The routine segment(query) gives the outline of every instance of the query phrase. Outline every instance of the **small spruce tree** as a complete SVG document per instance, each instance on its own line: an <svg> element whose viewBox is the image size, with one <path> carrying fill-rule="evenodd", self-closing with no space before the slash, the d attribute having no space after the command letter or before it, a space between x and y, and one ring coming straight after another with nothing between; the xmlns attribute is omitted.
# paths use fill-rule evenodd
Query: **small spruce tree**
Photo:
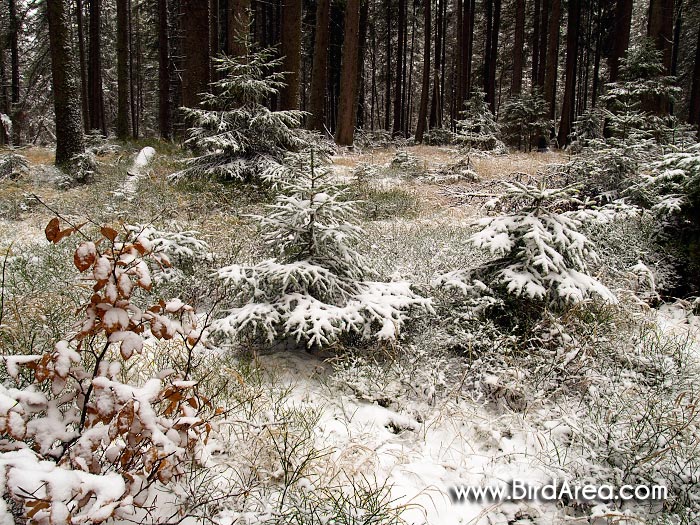
<svg viewBox="0 0 700 525"><path fill-rule="evenodd" d="M552 122L548 117L548 108L540 91L536 89L532 91L527 90L518 96L512 97L504 104L501 114L503 135L506 142L522 151L531 151L537 144L539 137L546 136L552 126Z"/></svg>
<svg viewBox="0 0 700 525"><path fill-rule="evenodd" d="M333 343L345 334L353 334L363 339L393 340L413 309L431 310L430 300L416 295L408 282L376 282L367 280L374 275L366 260L354 247L365 233L357 224L355 203L346 199L346 191L330 180L330 171L314 148L288 156L286 165L290 167L287 175L280 178L281 193L274 204L269 206L267 215L257 217L265 244L275 252L276 257L254 265L233 265L218 270L219 277L236 288L235 305L225 317L213 322L213 332L232 337L245 337L257 344L275 344L292 340L310 347L322 347Z"/></svg>
<svg viewBox="0 0 700 525"><path fill-rule="evenodd" d="M217 68L221 79L212 84L212 93L203 94L202 108L182 108L186 120L192 124L186 143L197 155L188 161L185 169L173 175L174 179L183 176L206 176L237 180L248 180L256 178L273 165L280 163L288 151L296 151L309 145L307 139L299 128L305 115L303 111L294 110L272 111L263 104L266 99L277 94L284 85L284 75L280 70L282 59L273 58L273 51L268 48L239 57L223 56L217 60Z"/></svg>
<svg viewBox="0 0 700 525"><path fill-rule="evenodd" d="M505 148L500 138L500 128L485 99L485 93L477 88L465 102L465 108L461 113L463 119L456 121L457 133L455 141L469 148L485 151L504 150Z"/></svg>

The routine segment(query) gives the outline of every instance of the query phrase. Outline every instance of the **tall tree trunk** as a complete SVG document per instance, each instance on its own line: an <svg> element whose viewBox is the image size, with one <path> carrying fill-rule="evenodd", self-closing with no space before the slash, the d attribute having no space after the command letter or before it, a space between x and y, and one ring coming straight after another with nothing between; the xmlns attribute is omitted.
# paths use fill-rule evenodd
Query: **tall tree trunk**
<svg viewBox="0 0 700 525"><path fill-rule="evenodd" d="M406 0L398 0L398 38L396 60L396 67L394 97L394 113L392 133L395 136L399 134L402 128L401 123L401 119L403 112L403 97L402 88L404 87L403 80L403 64L405 60L404 49L404 43L406 31Z"/></svg>
<svg viewBox="0 0 700 525"><path fill-rule="evenodd" d="M338 124L334 141L339 145L348 146L352 145L354 137L354 129L356 112L355 107L357 92L357 78L359 34L360 0L348 0L345 15L344 36L340 83L340 96L338 112Z"/></svg>
<svg viewBox="0 0 700 525"><path fill-rule="evenodd" d="M76 63L70 39L69 11L67 0L46 0L49 29L52 78L56 131L56 165L61 166L69 162L73 156L84 153L84 144L79 102L80 93L78 85L78 77L74 67Z"/></svg>
<svg viewBox="0 0 700 525"><path fill-rule="evenodd" d="M310 93L310 114L308 128L312 130L323 131L325 123L326 88L328 79L328 59L330 16L330 0L318 0L316 12L316 24L313 56L312 75Z"/></svg>
<svg viewBox="0 0 700 525"><path fill-rule="evenodd" d="M549 23L551 4L551 0L542 0L540 28L539 56L538 61L537 84L540 88L544 87L546 66L548 47L548 35L550 26Z"/></svg>
<svg viewBox="0 0 700 525"><path fill-rule="evenodd" d="M592 91L592 106L594 109L597 105L597 99L599 91L600 77L600 66L602 51L602 43L603 31L602 27L603 7L604 9L603 3L599 1L597 5L596 20L596 28L595 43L593 76Z"/></svg>
<svg viewBox="0 0 700 525"><path fill-rule="evenodd" d="M500 25L501 0L488 0L487 15L490 19L487 23L487 31L491 35L487 37L487 43L485 57L485 75L484 82L485 100L489 105L491 110L495 115L496 109L496 99L495 95L496 77L496 68L498 56L498 41Z"/></svg>
<svg viewBox="0 0 700 525"><path fill-rule="evenodd" d="M657 50L661 51L662 55L662 62L665 70L665 74L671 74L672 56L673 28L674 4L674 0L650 0L647 34L654 42Z"/></svg>
<svg viewBox="0 0 700 525"><path fill-rule="evenodd" d="M525 0L516 0L516 10L515 29L513 53L513 67L511 89L511 95L520 95L522 88L524 50L525 11Z"/></svg>
<svg viewBox="0 0 700 525"><path fill-rule="evenodd" d="M101 40L101 0L89 0L89 11L90 17L89 21L88 76L88 88L90 125L90 129L102 131L103 136L107 134L105 117L104 112L104 98L102 82Z"/></svg>
<svg viewBox="0 0 700 525"><path fill-rule="evenodd" d="M676 21L674 28L671 68L670 73L673 76L677 76L678 72L678 66L680 46L683 18L683 0L678 0L677 8Z"/></svg>
<svg viewBox="0 0 700 525"><path fill-rule="evenodd" d="M415 135L415 142L422 143L424 134L426 127L429 93L430 87L431 61L430 57L431 45L431 4L432 0L423 0L424 18L424 29L423 70L421 94L416 132Z"/></svg>
<svg viewBox="0 0 700 525"><path fill-rule="evenodd" d="M117 111L116 134L117 138L121 140L126 140L130 132L129 118L130 106L129 100L130 84L129 13L129 0L117 0L117 29L116 40L117 62L117 84L118 98Z"/></svg>
<svg viewBox="0 0 700 525"><path fill-rule="evenodd" d="M218 73L216 67L216 61L213 59L221 53L220 44L220 4L219 0L210 0L210 28L209 32L210 38L210 53L211 57L210 64L210 78L212 82L218 79Z"/></svg>
<svg viewBox="0 0 700 525"><path fill-rule="evenodd" d="M83 125L86 132L89 131L90 125L88 100L89 100L88 92L87 69L85 48L84 27L84 12L82 0L76 0L77 29L79 49L79 60L81 87L81 101Z"/></svg>
<svg viewBox="0 0 700 525"><path fill-rule="evenodd" d="M447 0L436 0L435 42L434 49L433 87L430 109L429 126L431 129L441 126L439 121L442 110L439 104L441 99L440 90L440 79L442 48L442 30L443 26L442 21L442 8L441 3Z"/></svg>
<svg viewBox="0 0 700 525"><path fill-rule="evenodd" d="M392 60L392 54L391 37L392 31L391 0L385 0L386 16L386 53L385 86L385 98L384 102L385 106L384 123L384 127L388 132L390 129L391 101L391 84L392 74L391 70Z"/></svg>
<svg viewBox="0 0 700 525"><path fill-rule="evenodd" d="M5 61L0 58L0 112L8 115L11 113L10 108L10 96L7 90L7 75ZM11 139L3 123L0 122L0 146L3 146L9 143Z"/></svg>
<svg viewBox="0 0 700 525"><path fill-rule="evenodd" d="M614 35L611 53L608 61L609 67L609 81L612 82L618 81L620 61L624 56L629 46L633 4L633 0L617 0L615 8L615 17L613 27Z"/></svg>
<svg viewBox="0 0 700 525"><path fill-rule="evenodd" d="M568 7L567 38L566 65L565 86L561 117L558 135L558 140L560 147L568 143L574 120L575 108L576 78L578 50L578 38L580 23L580 0L569 0Z"/></svg>
<svg viewBox="0 0 700 525"><path fill-rule="evenodd" d="M248 52L250 17L251 4L249 0L228 0L227 33L227 53L233 57L245 56Z"/></svg>
<svg viewBox="0 0 700 525"><path fill-rule="evenodd" d="M369 0L361 0L359 28L358 59L358 77L357 81L358 85L358 99L356 119L356 128L363 128L365 119L365 62L367 43L367 39Z"/></svg>
<svg viewBox="0 0 700 525"><path fill-rule="evenodd" d="M19 22L17 14L16 0L9 0L10 33L9 38L10 42L11 66L11 113L13 125L13 144L16 146L20 145L23 119L23 112L20 107L20 77L19 54L18 39L19 41Z"/></svg>
<svg viewBox="0 0 700 525"><path fill-rule="evenodd" d="M183 52L182 93L182 102L185 107L198 107L201 102L201 94L207 91L210 80L209 76L210 70L209 65L210 61L209 38L209 2L200 0L181 0L180 4L182 9Z"/></svg>
<svg viewBox="0 0 700 525"><path fill-rule="evenodd" d="M690 99L688 122L698 127L698 139L700 139L700 31L698 31L698 36L696 49L694 70L692 80Z"/></svg>
<svg viewBox="0 0 700 525"><path fill-rule="evenodd" d="M539 53L540 37L541 0L534 0L533 19L532 66L531 81L533 86L538 85L539 60L540 52Z"/></svg>
<svg viewBox="0 0 700 525"><path fill-rule="evenodd" d="M168 15L168 0L158 0L158 80L159 130L161 138L165 140L171 139L172 135L172 126L171 111L172 101L170 93L170 67L169 44Z"/></svg>
<svg viewBox="0 0 700 525"><path fill-rule="evenodd" d="M476 7L476 0L470 0L470 5L469 10L470 14L468 22L469 25L467 34L468 36L466 45L467 45L466 63L467 69L466 74L466 99L470 97L472 82L472 68L473 52L474 30Z"/></svg>
<svg viewBox="0 0 700 525"><path fill-rule="evenodd" d="M556 88L558 71L559 48L561 13L561 0L552 0L551 11L549 22L547 49L547 59L544 82L544 98L549 106L549 118L553 120L555 118L556 102Z"/></svg>
<svg viewBox="0 0 700 525"><path fill-rule="evenodd" d="M301 26L302 4L301 0L283 0L282 16L281 23L282 30L281 53L284 58L282 66L285 76L286 86L280 90L280 108L284 110L299 109L300 72L301 52Z"/></svg>

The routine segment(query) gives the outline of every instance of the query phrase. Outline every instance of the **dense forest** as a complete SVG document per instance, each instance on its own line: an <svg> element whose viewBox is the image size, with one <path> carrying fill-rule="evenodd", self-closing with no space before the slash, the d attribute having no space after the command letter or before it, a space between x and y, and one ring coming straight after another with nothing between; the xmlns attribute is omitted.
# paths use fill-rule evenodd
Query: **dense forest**
<svg viewBox="0 0 700 525"><path fill-rule="evenodd" d="M604 106L609 84L620 80L620 61L630 47L648 38L661 55L662 67L657 76L672 76L679 91L672 101L655 101L658 114L671 113L696 127L700 121L700 12L696 0L592 1L531 0L379 1L315 2L290 1L222 0L206 2L185 0L133 1L78 0L70 2L8 0L2 10L2 44L0 110L12 120L11 132L6 122L0 141L16 145L58 142L60 161L65 140L70 154L81 151L77 118L80 114L82 133L112 134L121 139L158 135L164 139L183 138L186 127L180 107L197 107L217 76L217 56L242 57L254 49L273 48L282 61L276 66L284 75L284 88L264 100L270 109L306 111L304 126L334 136L337 144L352 145L354 129L384 132L422 142L431 129L455 130L466 102L476 90L482 90L491 111L502 122L514 105L537 106L537 117L551 122L543 136L546 143L564 148L571 140L576 120L590 110ZM55 104L57 126L50 117Z"/></svg>
<svg viewBox="0 0 700 525"><path fill-rule="evenodd" d="M0 0L0 525L697 525L700 521L700 0Z"/></svg>

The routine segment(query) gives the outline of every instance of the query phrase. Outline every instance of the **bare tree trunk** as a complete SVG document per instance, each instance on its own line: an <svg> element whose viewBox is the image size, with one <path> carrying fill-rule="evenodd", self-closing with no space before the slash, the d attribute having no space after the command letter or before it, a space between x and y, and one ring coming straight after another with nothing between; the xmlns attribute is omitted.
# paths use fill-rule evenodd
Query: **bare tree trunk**
<svg viewBox="0 0 700 525"><path fill-rule="evenodd" d="M77 27L79 50L80 77L81 81L81 102L83 123L85 132L89 131L90 125L89 110L88 99L89 101L88 90L87 71L85 47L84 28L84 13L82 0L76 0Z"/></svg>
<svg viewBox="0 0 700 525"><path fill-rule="evenodd" d="M167 140L171 139L172 135L172 129L171 108L172 102L170 94L170 67L169 44L168 15L168 5L167 0L158 0L158 77L159 121L159 130L161 138Z"/></svg>
<svg viewBox="0 0 700 525"><path fill-rule="evenodd" d="M228 0L228 18L227 51L229 55L235 57L247 55L248 51L250 16L250 9L251 7L250 0Z"/></svg>
<svg viewBox="0 0 700 525"><path fill-rule="evenodd" d="M358 87L358 97L356 120L356 128L364 128L365 112L365 68L364 68L366 52L369 0L361 0L359 28L358 61L358 77L357 81Z"/></svg>
<svg viewBox="0 0 700 525"><path fill-rule="evenodd" d="M338 112L338 124L334 141L339 145L350 146L353 142L356 111L355 106L357 94L357 78L359 34L360 0L348 0L345 15L343 51L341 68L340 91L340 98Z"/></svg>
<svg viewBox="0 0 700 525"><path fill-rule="evenodd" d="M496 107L495 87L496 85L496 67L498 56L498 40L500 24L501 0L488 0L487 15L489 19L487 23L487 33L488 31L484 68L485 77L484 80L485 101L489 104L491 110L495 115Z"/></svg>
<svg viewBox="0 0 700 525"><path fill-rule="evenodd" d="M700 31L698 31L698 39L696 49L694 70L692 80L690 99L688 123L698 127L698 137L700 140Z"/></svg>
<svg viewBox="0 0 700 525"><path fill-rule="evenodd" d="M313 56L312 75L310 93L310 113L308 128L312 130L323 131L325 123L326 88L328 79L328 60L330 13L330 0L318 0L316 12L316 25Z"/></svg>
<svg viewBox="0 0 700 525"><path fill-rule="evenodd" d="M210 57L209 42L209 1L195 0L181 0L180 4L182 9L183 50L184 56L182 78L182 102L185 107L198 107L201 102L201 94L208 90L210 80L209 76L210 70L209 65Z"/></svg>
<svg viewBox="0 0 700 525"><path fill-rule="evenodd" d="M442 48L442 12L441 3L447 0L436 0L436 18L435 22L436 26L435 31L436 32L434 49L433 88L430 108L429 127L431 129L441 126L439 120L442 110L439 105L441 100L440 91L440 79Z"/></svg>
<svg viewBox="0 0 700 525"><path fill-rule="evenodd" d="M20 75L18 38L19 30L19 22L17 14L16 0L9 0L10 33L9 37L10 43L11 65L11 113L13 125L13 144L18 147L21 142L21 133L23 121L23 112L20 106Z"/></svg>
<svg viewBox="0 0 700 525"><path fill-rule="evenodd" d="M210 80L213 81L217 80L218 73L216 67L215 57L219 55L221 51L220 46L220 34L219 30L220 22L220 4L219 0L210 0L210 46L209 44L211 57L210 64Z"/></svg>
<svg viewBox="0 0 700 525"><path fill-rule="evenodd" d="M551 0L542 0L542 4L540 26L539 59L538 60L537 85L542 88L543 88L545 80L545 74L548 46L548 35L550 26L549 23L549 18L551 6Z"/></svg>
<svg viewBox="0 0 700 525"><path fill-rule="evenodd" d="M600 66L602 51L602 38L603 34L602 27L603 6L602 2L598 2L596 16L596 28L593 75L592 92L592 107L596 108L600 81Z"/></svg>
<svg viewBox="0 0 700 525"><path fill-rule="evenodd" d="M403 104L402 106L403 96L402 92L403 86L403 64L405 59L404 50L404 45L406 21L406 0L399 0L398 7L398 37L396 59L396 67L394 97L394 113L392 133L395 136L399 134L402 128L401 123L401 119L403 112Z"/></svg>
<svg viewBox="0 0 700 525"><path fill-rule="evenodd" d="M421 94L419 109L419 113L415 137L415 143L422 143L424 134L426 127L428 104L430 85L431 61L430 57L431 45L431 0L423 0L424 18L424 46L423 53L424 57L423 64L423 70Z"/></svg>
<svg viewBox="0 0 700 525"><path fill-rule="evenodd" d="M568 11L567 43L565 87L560 124L558 135L558 141L561 147L568 143L574 119L575 107L576 79L578 48L578 37L580 22L580 0L569 0Z"/></svg>
<svg viewBox="0 0 700 525"><path fill-rule="evenodd" d="M561 0L552 0L551 11L549 22L547 59L544 82L544 91L543 95L545 100L549 106L549 118L553 120L555 118L556 104L556 88L558 72L559 47L561 14Z"/></svg>
<svg viewBox="0 0 700 525"><path fill-rule="evenodd" d="M56 165L61 166L69 162L73 156L84 153L84 144L79 102L80 94L77 75L74 67L76 63L71 44L70 38L68 0L46 0L49 29L52 78L56 131Z"/></svg>
<svg viewBox="0 0 700 525"><path fill-rule="evenodd" d="M301 24L302 4L301 0L283 0L281 25L282 29L281 52L283 59L282 67L285 74L286 86L280 90L280 108L284 110L293 109L299 109L299 103L301 47Z"/></svg>
<svg viewBox="0 0 700 525"><path fill-rule="evenodd" d="M524 50L525 11L525 0L516 0L516 12L515 29L513 53L513 68L511 88L511 95L520 95L522 88Z"/></svg>
<svg viewBox="0 0 700 525"><path fill-rule="evenodd" d="M465 85L466 91L466 98L468 99L470 95L472 83L472 68L473 50L474 30L476 7L476 0L470 0L469 14L470 13L469 19L464 23L469 25L467 34L468 36L466 44L467 48L466 50L467 54L465 59L466 63L466 81Z"/></svg>
<svg viewBox="0 0 700 525"><path fill-rule="evenodd" d="M90 13L89 28L88 88L88 92L90 111L90 129L101 131L106 136L107 132L104 111L104 98L102 82L101 39L101 0L89 0L89 9Z"/></svg>
<svg viewBox="0 0 700 525"><path fill-rule="evenodd" d="M647 34L654 42L656 47L662 54L662 61L665 70L665 74L671 74L672 56L673 28L674 0L650 0Z"/></svg>
<svg viewBox="0 0 700 525"><path fill-rule="evenodd" d="M7 90L7 84L8 86L6 68L4 60L0 59L0 112L9 115L10 113L10 96ZM10 142L11 139L7 133L4 125L0 122L0 145L4 145Z"/></svg>
<svg viewBox="0 0 700 525"><path fill-rule="evenodd" d="M117 111L116 134L117 138L121 140L126 140L130 132L129 112L130 108L129 98L130 86L129 20L129 0L117 0L117 29L116 40L117 62L117 84L118 98Z"/></svg>
<svg viewBox="0 0 700 525"><path fill-rule="evenodd" d="M538 85L539 60L540 30L541 6L541 0L534 0L533 21L532 66L531 81L533 86Z"/></svg>
<svg viewBox="0 0 700 525"><path fill-rule="evenodd" d="M385 104L384 127L387 131L390 129L391 99L391 83L392 75L391 70L392 56L391 41L392 27L391 4L391 0L385 0L386 10L386 63L385 86Z"/></svg>
<svg viewBox="0 0 700 525"><path fill-rule="evenodd" d="M610 75L608 81L613 82L618 81L620 60L625 54L629 46L631 24L633 5L633 0L617 0L615 8L615 18L613 27L614 35L612 50L608 62Z"/></svg>

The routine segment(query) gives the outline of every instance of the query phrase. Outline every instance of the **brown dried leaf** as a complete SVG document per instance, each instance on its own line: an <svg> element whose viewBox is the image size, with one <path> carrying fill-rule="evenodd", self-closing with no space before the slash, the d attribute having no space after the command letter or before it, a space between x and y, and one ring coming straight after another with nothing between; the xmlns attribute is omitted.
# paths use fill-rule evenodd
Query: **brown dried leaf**
<svg viewBox="0 0 700 525"><path fill-rule="evenodd" d="M118 235L118 231L108 226L103 226L100 231L103 236L112 242L114 242Z"/></svg>
<svg viewBox="0 0 700 525"><path fill-rule="evenodd" d="M54 218L50 220L45 229L45 234L48 241L53 242L58 242L55 240L60 231L60 222L58 218L54 217Z"/></svg>

